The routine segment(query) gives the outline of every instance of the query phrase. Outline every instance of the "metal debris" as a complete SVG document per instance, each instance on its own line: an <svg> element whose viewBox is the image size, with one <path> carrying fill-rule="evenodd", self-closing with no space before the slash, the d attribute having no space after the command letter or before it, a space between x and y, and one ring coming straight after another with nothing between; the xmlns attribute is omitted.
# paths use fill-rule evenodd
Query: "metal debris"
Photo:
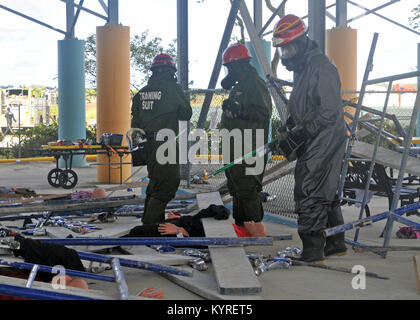
<svg viewBox="0 0 420 320"><path fill-rule="evenodd" d="M189 260L189 265L193 268L199 271L204 271L208 270L208 266L204 260L200 258L197 258L190 261Z"/></svg>
<svg viewBox="0 0 420 320"><path fill-rule="evenodd" d="M181 254L185 256L190 256L194 257L201 258L203 261L208 262L210 261L210 257L209 253L203 252L199 250L195 249L187 249Z"/></svg>

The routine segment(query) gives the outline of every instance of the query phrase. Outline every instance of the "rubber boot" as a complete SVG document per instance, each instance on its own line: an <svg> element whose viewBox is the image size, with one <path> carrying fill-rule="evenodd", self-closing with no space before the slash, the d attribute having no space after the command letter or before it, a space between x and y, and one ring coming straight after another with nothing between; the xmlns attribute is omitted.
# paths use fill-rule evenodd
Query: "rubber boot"
<svg viewBox="0 0 420 320"><path fill-rule="evenodd" d="M324 249L326 240L324 234L321 232L315 232L311 233L304 233L306 234L298 233L302 241L303 246L303 250L300 258L296 259L304 262L309 262L319 264L324 264L324 260L325 258L324 253Z"/></svg>
<svg viewBox="0 0 420 320"><path fill-rule="evenodd" d="M334 256L343 256L347 254L347 248L344 241L345 237L345 233L343 232L338 234L333 235L326 238L326 243L324 253L325 257ZM328 228L329 228L344 224L344 220L342 215L341 208L338 206L332 210L328 212Z"/></svg>
<svg viewBox="0 0 420 320"><path fill-rule="evenodd" d="M167 203L156 198L152 197L151 197L147 203L147 207L143 214L142 220L143 224L159 223L164 221L165 219L165 210Z"/></svg>

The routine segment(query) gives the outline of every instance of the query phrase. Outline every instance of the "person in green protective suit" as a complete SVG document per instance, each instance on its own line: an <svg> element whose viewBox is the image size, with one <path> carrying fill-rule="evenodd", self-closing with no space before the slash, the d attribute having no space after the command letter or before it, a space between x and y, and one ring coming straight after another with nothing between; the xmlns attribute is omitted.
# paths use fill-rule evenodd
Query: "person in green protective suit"
<svg viewBox="0 0 420 320"><path fill-rule="evenodd" d="M162 164L157 157L157 149L166 141L156 141L157 132L162 129L171 129L177 137L179 133L179 121L187 121L191 118L192 112L191 106L184 93L181 87L177 82L175 75L176 69L175 64L171 56L161 53L154 58L151 69L152 75L149 79L147 85L140 90L133 98L132 107L132 118L131 127L144 130L147 141L147 145L145 149L149 183L146 190L146 196L144 212L142 219L143 224L147 224L163 222L165 218L165 210L167 203L173 199L179 186L180 180L180 168L177 154L175 163L166 163Z"/></svg>
<svg viewBox="0 0 420 320"><path fill-rule="evenodd" d="M222 106L223 112L221 122L221 129L227 129L230 133L236 130L241 130L241 151L245 154L267 143L272 109L271 97L264 81L259 76L256 70L250 63L251 56L246 46L239 44L228 46L223 55L223 65L228 69L228 75L220 82L223 88L230 91L228 99L224 100ZM262 181L267 159L266 155L261 159L262 165L257 169L258 158L255 158L255 164L243 162L232 166L225 171L229 192L233 199L233 217L237 226L244 228L253 236L266 236L266 231L262 221L264 212L259 194L262 190ZM230 137L230 161L236 160L234 138ZM252 139L246 136L245 131L252 132ZM255 168L254 172L249 171L250 167ZM257 134L264 137L259 140Z"/></svg>
<svg viewBox="0 0 420 320"><path fill-rule="evenodd" d="M347 250L344 239L344 232L327 238L322 234L324 230L344 223L337 192L346 142L346 130L341 95L341 85L338 71L325 54L322 53L317 43L306 36L307 30L305 23L298 17L290 14L283 17L275 26L273 34L273 46L281 48L281 62L288 70L293 72L294 80L293 89L288 104L289 117L284 126L279 130L283 138L279 138L279 146L283 153L289 161L297 159L295 169L295 181L294 196L296 204L295 210L298 215L298 233L302 241L303 249L301 260L308 262L322 263L326 256L337 255L344 255Z"/></svg>

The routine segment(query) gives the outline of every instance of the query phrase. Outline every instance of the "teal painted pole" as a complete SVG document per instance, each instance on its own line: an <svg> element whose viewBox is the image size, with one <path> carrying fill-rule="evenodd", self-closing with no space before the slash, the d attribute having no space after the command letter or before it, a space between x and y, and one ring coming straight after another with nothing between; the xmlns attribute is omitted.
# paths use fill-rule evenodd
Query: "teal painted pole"
<svg viewBox="0 0 420 320"><path fill-rule="evenodd" d="M86 138L85 90L84 46L86 42L76 39L66 39L58 41L58 132L58 138L62 140L70 140L74 141ZM86 166L86 159L81 155L74 155L72 163L72 167L82 167ZM60 159L59 166L61 168L65 167L64 159Z"/></svg>
<svg viewBox="0 0 420 320"><path fill-rule="evenodd" d="M246 42L245 44L246 46L250 52L252 57L251 60L251 65L255 67L260 77L265 80L266 76L263 72L261 67L258 61L256 53L254 48L251 42ZM261 44L265 54L269 62L271 62L271 45L272 45L270 41L262 40ZM269 131L268 138L268 142L271 142L272 138L272 119L270 119ZM268 155L268 162L270 161L271 157L271 151Z"/></svg>

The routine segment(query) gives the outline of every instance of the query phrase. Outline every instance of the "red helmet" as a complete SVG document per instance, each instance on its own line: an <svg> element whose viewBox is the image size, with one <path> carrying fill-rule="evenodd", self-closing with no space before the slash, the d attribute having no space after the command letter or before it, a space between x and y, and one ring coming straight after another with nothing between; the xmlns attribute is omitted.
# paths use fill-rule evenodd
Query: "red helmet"
<svg viewBox="0 0 420 320"><path fill-rule="evenodd" d="M160 53L154 57L151 68L152 72L155 67L162 67L166 66L170 67L175 71L177 70L176 67L175 63L173 59L170 55L164 53Z"/></svg>
<svg viewBox="0 0 420 320"><path fill-rule="evenodd" d="M275 26L273 31L273 35L272 42L274 47L280 47L294 40L307 33L307 27L303 21L303 20L296 16L291 14L289 14L280 19Z"/></svg>
<svg viewBox="0 0 420 320"><path fill-rule="evenodd" d="M223 65L225 65L238 60L247 59L252 57L248 49L245 45L241 44L234 44L225 49L223 53L222 62Z"/></svg>

